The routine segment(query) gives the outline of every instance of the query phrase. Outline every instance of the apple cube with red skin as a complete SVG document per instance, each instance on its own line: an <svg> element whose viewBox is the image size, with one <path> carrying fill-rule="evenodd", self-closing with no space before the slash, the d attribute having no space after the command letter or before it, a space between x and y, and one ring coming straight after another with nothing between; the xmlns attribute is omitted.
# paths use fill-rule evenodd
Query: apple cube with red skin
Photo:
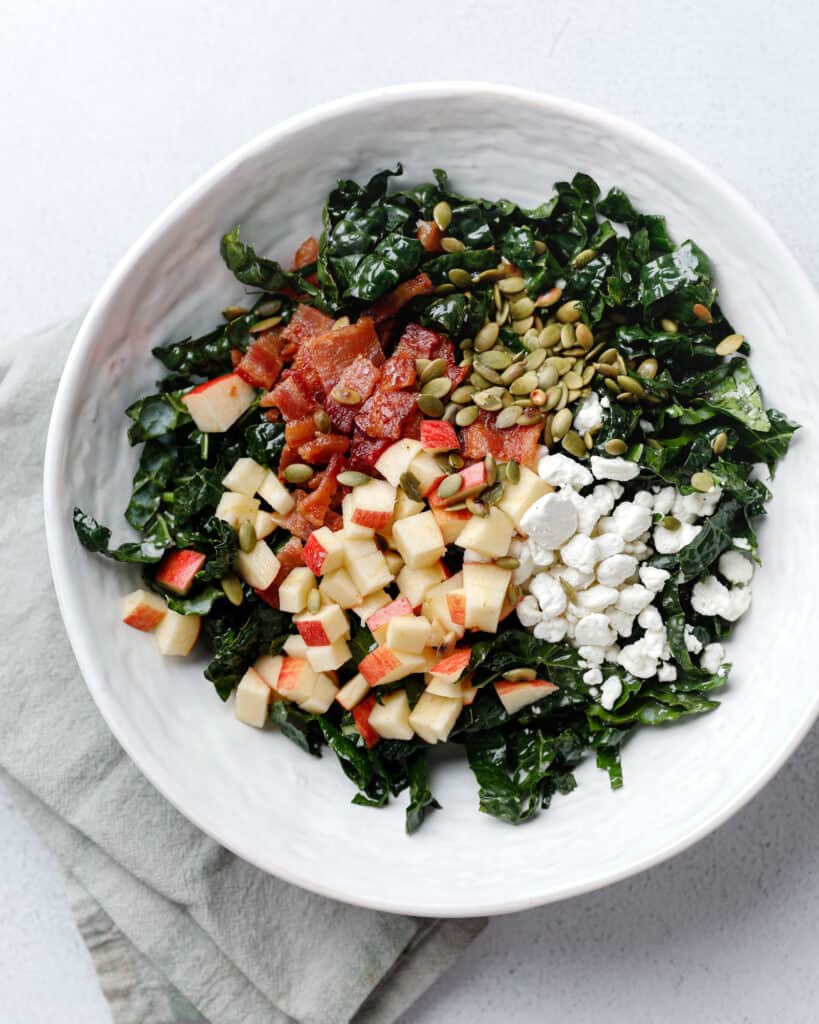
<svg viewBox="0 0 819 1024"><path fill-rule="evenodd" d="M471 659L471 648L462 648L454 651L435 663L430 669L430 673L446 682L454 682L459 681Z"/></svg>
<svg viewBox="0 0 819 1024"><path fill-rule="evenodd" d="M277 691L277 685L284 657L280 656L263 655L254 663L253 668L263 680L273 691Z"/></svg>
<svg viewBox="0 0 819 1024"><path fill-rule="evenodd" d="M338 605L331 604L323 607L316 613L305 612L295 616L293 621L308 647L329 645L349 635L349 623L345 614Z"/></svg>
<svg viewBox="0 0 819 1024"><path fill-rule="evenodd" d="M536 473L524 466L520 466L520 479L514 484L507 480L504 487L504 493L497 507L509 516L516 528L520 530L520 521L522 516L534 502L544 495L554 490L552 486L541 479Z"/></svg>
<svg viewBox="0 0 819 1024"><path fill-rule="evenodd" d="M477 697L479 691L478 688L471 685L471 676L470 678L461 680L462 698L465 706L471 705Z"/></svg>
<svg viewBox="0 0 819 1024"><path fill-rule="evenodd" d="M463 707L463 698L447 698L425 691L420 697L409 717L409 722L414 731L429 744L446 741Z"/></svg>
<svg viewBox="0 0 819 1024"><path fill-rule="evenodd" d="M184 596L189 592L196 576L206 561L206 555L191 549L179 549L170 551L164 556L154 576L155 582L177 595Z"/></svg>
<svg viewBox="0 0 819 1024"><path fill-rule="evenodd" d="M459 450L459 441L454 428L450 423L443 420L427 420L422 421L420 429L421 435L421 444L426 451L437 453L455 450Z"/></svg>
<svg viewBox="0 0 819 1024"><path fill-rule="evenodd" d="M394 488L399 486L401 476L408 471L413 461L421 450L421 443L415 439L405 438L396 442L384 451L375 463L375 468Z"/></svg>
<svg viewBox="0 0 819 1024"><path fill-rule="evenodd" d="M460 502L471 496L476 494L486 486L488 482L486 467L483 462L477 462L460 470L461 484L459 489L455 494L443 499L438 495L436 486L428 495L428 500L431 507L439 507Z"/></svg>
<svg viewBox="0 0 819 1024"><path fill-rule="evenodd" d="M390 619L387 625L385 640L385 644L388 648L410 654L421 654L429 642L431 627L429 621L424 617L410 614L395 616Z"/></svg>
<svg viewBox="0 0 819 1024"><path fill-rule="evenodd" d="M249 497L253 497L262 483L268 470L249 457L240 457L234 464L230 471L222 480L223 486L229 491L238 493Z"/></svg>
<svg viewBox="0 0 819 1024"><path fill-rule="evenodd" d="M160 652L167 656L186 656L191 652L199 636L201 619L199 615L182 615L168 609L164 617L156 629L155 634Z"/></svg>
<svg viewBox="0 0 819 1024"><path fill-rule="evenodd" d="M391 599L384 589L379 589L363 598L360 604L351 609L357 614L361 623L366 623L370 616L379 609L391 603Z"/></svg>
<svg viewBox="0 0 819 1024"><path fill-rule="evenodd" d="M396 616L413 615L413 607L405 597L400 597L375 611L366 621L367 628L374 633L381 628L386 626L391 618Z"/></svg>
<svg viewBox="0 0 819 1024"><path fill-rule="evenodd" d="M268 470L256 491L259 495L273 510L281 515L288 515L295 506L295 501L289 491L279 480L275 473Z"/></svg>
<svg viewBox="0 0 819 1024"><path fill-rule="evenodd" d="M356 588L362 596L386 587L394 580L382 552L372 540L345 540L345 561L347 570Z"/></svg>
<svg viewBox="0 0 819 1024"><path fill-rule="evenodd" d="M261 676L252 668L248 668L237 687L234 706L235 717L245 724L261 729L267 721L268 711L272 696L272 691Z"/></svg>
<svg viewBox="0 0 819 1024"><path fill-rule="evenodd" d="M465 611L465 626L469 629L477 629L492 633L496 632L511 580L511 572L490 563L469 562L463 565L463 585L466 598Z"/></svg>
<svg viewBox="0 0 819 1024"><path fill-rule="evenodd" d="M460 588L446 593L446 599L450 617L453 623L460 626L465 626L465 617L466 597L464 589Z"/></svg>
<svg viewBox="0 0 819 1024"><path fill-rule="evenodd" d="M328 672L336 670L349 661L352 656L349 646L345 638L341 638L329 645L317 646L307 646L305 655L312 668L317 672Z"/></svg>
<svg viewBox="0 0 819 1024"><path fill-rule="evenodd" d="M426 687L426 692L438 696L446 697L452 699L462 699L463 695L462 685L460 681L451 682L439 676L432 676L429 681Z"/></svg>
<svg viewBox="0 0 819 1024"><path fill-rule="evenodd" d="M343 686L340 688L335 697L336 701L347 710L351 710L365 698L370 690L370 686L359 672Z"/></svg>
<svg viewBox="0 0 819 1024"><path fill-rule="evenodd" d="M243 414L252 404L256 396L256 390L235 373L231 373L215 378L200 385L181 397L199 431L205 433L219 433L227 431Z"/></svg>
<svg viewBox="0 0 819 1024"><path fill-rule="evenodd" d="M288 636L284 643L282 648L286 655L297 658L306 659L308 648L300 634L296 633Z"/></svg>
<svg viewBox="0 0 819 1024"><path fill-rule="evenodd" d="M153 631L160 623L168 610L165 600L158 595L142 589L138 589L124 597L122 602L123 622L135 629L148 632Z"/></svg>
<svg viewBox="0 0 819 1024"><path fill-rule="evenodd" d="M349 496L352 512L350 519L353 524L379 531L392 521L396 497L396 489L389 482L373 479L352 489Z"/></svg>
<svg viewBox="0 0 819 1024"><path fill-rule="evenodd" d="M419 607L425 599L428 593L446 578L440 561L419 570L405 565L398 574L396 582L401 595L405 597L413 609Z"/></svg>
<svg viewBox="0 0 819 1024"><path fill-rule="evenodd" d="M451 510L445 507L433 506L432 512L447 545L455 543L464 529L473 517L471 513L466 509Z"/></svg>
<svg viewBox="0 0 819 1024"><path fill-rule="evenodd" d="M280 565L279 560L264 540L259 540L251 551L247 552L239 550L236 555L236 568L239 575L252 587L259 590L266 590L274 581L279 573Z"/></svg>
<svg viewBox="0 0 819 1024"><path fill-rule="evenodd" d="M444 477L440 467L431 453L421 450L410 463L409 471L418 481L419 492L425 497L431 494Z"/></svg>
<svg viewBox="0 0 819 1024"><path fill-rule="evenodd" d="M397 492L396 502L393 517L394 521L422 512L425 508L424 502L419 502L411 499L400 487Z"/></svg>
<svg viewBox="0 0 819 1024"><path fill-rule="evenodd" d="M359 664L359 671L371 686L382 685L399 680L415 672L423 671L426 667L426 659L419 655L414 655L392 650L383 646L379 646L369 653Z"/></svg>
<svg viewBox="0 0 819 1024"><path fill-rule="evenodd" d="M340 568L324 576L320 584L319 589L323 599L336 604L343 609L350 609L360 605L362 598L346 568Z"/></svg>
<svg viewBox="0 0 819 1024"><path fill-rule="evenodd" d="M342 567L344 563L344 535L340 532L333 532L327 527L321 527L311 533L304 547L302 554L302 559L305 565L317 576L324 575Z"/></svg>
<svg viewBox="0 0 819 1024"><path fill-rule="evenodd" d="M383 696L381 703L376 702L370 711L369 724L383 739L408 740L413 739L414 731L410 723L410 708L406 691L401 689Z"/></svg>
<svg viewBox="0 0 819 1024"><path fill-rule="evenodd" d="M353 491L344 497L342 501L342 512L344 528L344 534L345 540L357 541L360 540L373 540L375 533L374 528L362 525L353 521L353 516L355 511Z"/></svg>
<svg viewBox="0 0 819 1024"><path fill-rule="evenodd" d="M444 555L446 547L440 530L431 511L427 511L398 521L393 526L394 545L409 568L418 569L433 565Z"/></svg>
<svg viewBox="0 0 819 1024"><path fill-rule="evenodd" d="M529 705L558 690L557 685L545 680L536 680L517 682L512 682L501 680L494 683L494 688L506 711L511 715Z"/></svg>
<svg viewBox="0 0 819 1024"><path fill-rule="evenodd" d="M362 737L367 747L371 748L379 742L381 737L372 727L369 723L371 713L377 702L374 694L371 694L355 706L352 711L355 726Z"/></svg>
<svg viewBox="0 0 819 1024"><path fill-rule="evenodd" d="M294 614L304 611L307 605L308 595L315 586L315 578L310 569L302 566L293 568L279 586L279 606L282 611Z"/></svg>
<svg viewBox="0 0 819 1024"><path fill-rule="evenodd" d="M456 543L461 548L473 550L491 559L507 556L514 531L514 525L505 512L494 506L490 506L487 516L472 516L458 536Z"/></svg>
<svg viewBox="0 0 819 1024"><path fill-rule="evenodd" d="M312 692L309 697L301 702L300 707L311 714L323 714L329 709L340 689L329 676L322 672L317 672Z"/></svg>
<svg viewBox="0 0 819 1024"><path fill-rule="evenodd" d="M281 695L291 701L300 702L307 699L311 694L314 684L316 673L305 658L288 657L283 657L277 681L276 688Z"/></svg>
<svg viewBox="0 0 819 1024"><path fill-rule="evenodd" d="M454 576L439 583L428 591L424 599L422 607L423 614L432 622L438 622L445 628L445 632L453 632L458 638L464 634L464 625L456 620L451 614L448 597L450 593L459 593L463 591L463 575L461 571Z"/></svg>

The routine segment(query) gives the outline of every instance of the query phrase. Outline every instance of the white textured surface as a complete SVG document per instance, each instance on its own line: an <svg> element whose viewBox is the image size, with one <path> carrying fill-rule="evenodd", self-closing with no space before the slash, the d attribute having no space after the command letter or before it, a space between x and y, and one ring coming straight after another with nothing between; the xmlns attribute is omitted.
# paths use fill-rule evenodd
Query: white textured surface
<svg viewBox="0 0 819 1024"><path fill-rule="evenodd" d="M82 305L136 233L192 178L251 134L312 103L364 87L422 78L485 76L573 96L639 120L685 146L735 183L769 216L815 279L819 263L814 243L818 220L809 200L815 162L813 129L819 113L819 93L813 46L819 24L817 9L795 3L651 4L584 3L504 4L502 35L497 8L472 3L418 3L391 23L375 3L313 5L308 25L302 9L278 10L258 2L231 19L222 4L211 0L198 4L193 18L187 4L137 5L85 3L79 12L61 4L18 5L5 18L0 83L8 148L2 173L0 287L7 331L26 332ZM651 1020L809 1020L818 999L806 966L817 954L817 880L811 857L816 838L816 736L742 816L679 860L604 893L491 924L477 949L414 1019L495 1020L502 1013L526 1021L569 1012L580 1023L607 1012L615 1019ZM51 875L39 859L21 861L21 842L5 807L0 804L0 865L12 882L3 892L44 893L37 912L50 915L40 932L61 983L45 987L39 962L3 931L0 949L2 1005L28 1008L16 1021L103 1021L74 996L83 962L58 929ZM775 948L776 986L758 965L769 963ZM304 46L304 67L288 58Z"/></svg>

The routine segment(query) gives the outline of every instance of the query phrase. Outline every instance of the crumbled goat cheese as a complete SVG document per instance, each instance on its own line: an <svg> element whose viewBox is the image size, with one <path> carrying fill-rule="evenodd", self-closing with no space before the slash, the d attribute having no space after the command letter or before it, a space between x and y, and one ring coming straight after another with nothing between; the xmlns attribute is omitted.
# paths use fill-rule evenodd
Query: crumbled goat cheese
<svg viewBox="0 0 819 1024"><path fill-rule="evenodd" d="M575 631L575 638L579 645L592 645L606 647L615 640L616 635L605 615L601 613L591 613L583 617L577 624Z"/></svg>
<svg viewBox="0 0 819 1024"><path fill-rule="evenodd" d="M638 491L633 498L634 503L649 510L653 510L654 500L654 495L648 491Z"/></svg>
<svg viewBox="0 0 819 1024"><path fill-rule="evenodd" d="M751 546L749 540L743 537L736 537L731 539L735 548L746 550L750 550Z"/></svg>
<svg viewBox="0 0 819 1024"><path fill-rule="evenodd" d="M577 513L571 501L563 494L557 492L547 494L537 499L521 518L521 527L524 532L546 548L557 548L570 539L577 529Z"/></svg>
<svg viewBox="0 0 819 1024"><path fill-rule="evenodd" d="M567 485L579 491L593 482L593 477L589 470L579 462L560 453L544 455L538 462L538 475L548 483L554 486L562 486Z"/></svg>
<svg viewBox="0 0 819 1024"><path fill-rule="evenodd" d="M527 542L527 545L534 565L539 568L546 568L552 565L555 560L555 551L545 547L536 541L534 538L530 537Z"/></svg>
<svg viewBox="0 0 819 1024"><path fill-rule="evenodd" d="M674 682L677 678L677 667L669 663L664 663L658 670L658 678L660 682Z"/></svg>
<svg viewBox="0 0 819 1024"><path fill-rule="evenodd" d="M625 638L629 637L633 630L634 616L615 607L608 607L606 614L610 624L620 637Z"/></svg>
<svg viewBox="0 0 819 1024"><path fill-rule="evenodd" d="M634 556L625 554L615 554L601 561L597 568L597 577L599 582L608 586L618 586L635 574L638 565L637 560Z"/></svg>
<svg viewBox="0 0 819 1024"><path fill-rule="evenodd" d="M676 553L689 544L700 532L701 526L682 522L677 529L670 530L660 524L655 527L653 533L653 543L656 550L662 554L669 554Z"/></svg>
<svg viewBox="0 0 819 1024"><path fill-rule="evenodd" d="M639 425L644 433L649 434L654 432L654 428L653 424L649 421L641 418L639 421Z"/></svg>
<svg viewBox="0 0 819 1024"><path fill-rule="evenodd" d="M578 533L566 544L561 549L561 558L565 564L576 569L581 572L588 573L593 573L597 561L596 546L594 541L582 533Z"/></svg>
<svg viewBox="0 0 819 1024"><path fill-rule="evenodd" d="M729 621L735 621L749 608L751 601L751 587L735 587L730 590L715 577L710 575L694 584L690 601L694 610L703 615L710 616L716 615Z"/></svg>
<svg viewBox="0 0 819 1024"><path fill-rule="evenodd" d="M634 616L638 614L653 601L654 594L645 587L640 584L632 584L621 589L618 601L618 608L623 611Z"/></svg>
<svg viewBox="0 0 819 1024"><path fill-rule="evenodd" d="M616 481L628 481L635 478L639 473L640 469L638 464L620 457L608 458L597 456L591 456L591 471L596 479L608 479Z"/></svg>
<svg viewBox="0 0 819 1024"><path fill-rule="evenodd" d="M590 587L586 590L578 593L577 600L578 606L585 611L602 611L616 602L620 593L615 588L597 584Z"/></svg>
<svg viewBox="0 0 819 1024"><path fill-rule="evenodd" d="M524 627L531 628L538 624L544 616L537 600L534 596L527 595L520 601L516 607L516 612L519 620Z"/></svg>
<svg viewBox="0 0 819 1024"><path fill-rule="evenodd" d="M608 480L604 484L611 494L614 500L617 501L622 497L624 490L623 485L615 480Z"/></svg>
<svg viewBox="0 0 819 1024"><path fill-rule="evenodd" d="M622 538L618 533L612 532L602 534L594 539L598 560L602 561L614 555L621 553L624 549L624 543Z"/></svg>
<svg viewBox="0 0 819 1024"><path fill-rule="evenodd" d="M588 686L599 686L602 682L602 673L599 668L590 668L583 675L583 682Z"/></svg>
<svg viewBox="0 0 819 1024"><path fill-rule="evenodd" d="M533 633L536 638L547 642L554 643L560 642L566 635L568 624L566 620L562 618L554 618L552 619L542 618L534 628Z"/></svg>
<svg viewBox="0 0 819 1024"><path fill-rule="evenodd" d="M533 578L529 586L530 592L537 600L543 615L551 617L562 615L566 607L567 598L563 588L557 579L548 574L541 574Z"/></svg>
<svg viewBox="0 0 819 1024"><path fill-rule="evenodd" d="M676 496L676 490L672 485L661 489L657 495L655 495L653 509L656 514L663 515L668 515L673 507Z"/></svg>
<svg viewBox="0 0 819 1024"><path fill-rule="evenodd" d="M625 541L633 541L649 530L652 524L652 514L648 509L632 502L622 502L614 509L613 516L618 531Z"/></svg>
<svg viewBox="0 0 819 1024"><path fill-rule="evenodd" d="M573 428L581 435L587 431L592 431L601 426L603 420L602 409L598 395L592 391L577 405L573 420Z"/></svg>
<svg viewBox="0 0 819 1024"><path fill-rule="evenodd" d="M703 644L694 633L693 629L690 625L686 624L684 630L684 643L688 652L696 654L703 650Z"/></svg>
<svg viewBox="0 0 819 1024"><path fill-rule="evenodd" d="M731 583L740 584L746 584L752 579L754 571L753 563L744 555L737 551L729 550L721 555L718 564L719 573Z"/></svg>
<svg viewBox="0 0 819 1024"><path fill-rule="evenodd" d="M600 699L601 706L607 711L611 711L622 693L623 688L620 679L616 676L609 676L602 684Z"/></svg>
<svg viewBox="0 0 819 1024"><path fill-rule="evenodd" d="M578 653L583 662L589 665L594 666L602 664L605 660L606 648L601 646L593 645L580 645L578 648Z"/></svg>
<svg viewBox="0 0 819 1024"><path fill-rule="evenodd" d="M705 671L713 675L717 673L724 661L725 653L723 646L719 643L711 643L705 647L700 658L700 667Z"/></svg>
<svg viewBox="0 0 819 1024"><path fill-rule="evenodd" d="M618 657L618 664L636 677L645 679L656 675L658 658L654 652L651 640L644 637L622 648Z"/></svg>
<svg viewBox="0 0 819 1024"><path fill-rule="evenodd" d="M670 572L651 566L642 566L639 570L639 576L642 583L648 590L657 593L662 590L666 582L670 577Z"/></svg>
<svg viewBox="0 0 819 1024"><path fill-rule="evenodd" d="M659 611L654 605L650 605L640 612L637 619L639 626L646 630L657 630L663 628L663 622Z"/></svg>

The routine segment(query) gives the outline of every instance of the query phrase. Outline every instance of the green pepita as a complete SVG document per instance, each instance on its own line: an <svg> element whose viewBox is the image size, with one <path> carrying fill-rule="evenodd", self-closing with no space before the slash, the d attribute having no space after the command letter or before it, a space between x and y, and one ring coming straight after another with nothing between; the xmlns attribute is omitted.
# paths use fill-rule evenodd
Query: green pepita
<svg viewBox="0 0 819 1024"><path fill-rule="evenodd" d="M575 336L578 343L586 351L590 350L594 344L594 337L591 331L583 322L576 324L575 331Z"/></svg>
<svg viewBox="0 0 819 1024"><path fill-rule="evenodd" d="M457 288L462 289L468 289L473 283L469 272L461 268L454 268L448 272L449 281Z"/></svg>
<svg viewBox="0 0 819 1024"><path fill-rule="evenodd" d="M512 329L519 337L525 335L528 330L531 329L534 323L534 317L532 316L527 317L527 318L513 322Z"/></svg>
<svg viewBox="0 0 819 1024"><path fill-rule="evenodd" d="M563 437L561 443L563 448L570 454L578 458L585 458L587 454L587 449L583 440L577 432L573 430L569 430Z"/></svg>
<svg viewBox="0 0 819 1024"><path fill-rule="evenodd" d="M498 372L487 365L483 361L482 355L476 361L473 368L488 382L499 386L503 383L501 376Z"/></svg>
<svg viewBox="0 0 819 1024"><path fill-rule="evenodd" d="M567 323L562 326L560 337L561 346L565 349L572 348L576 342L575 328L572 323Z"/></svg>
<svg viewBox="0 0 819 1024"><path fill-rule="evenodd" d="M453 473L445 478L438 486L437 491L438 497L445 499L454 496L461 488L463 483L463 479L460 473Z"/></svg>
<svg viewBox="0 0 819 1024"><path fill-rule="evenodd" d="M499 411L503 406L503 401L498 389L492 388L476 393L473 397L473 401L477 407L486 411Z"/></svg>
<svg viewBox="0 0 819 1024"><path fill-rule="evenodd" d="M573 417L570 410L563 408L556 413L552 421L551 428L552 435L555 440L561 440L571 427Z"/></svg>
<svg viewBox="0 0 819 1024"><path fill-rule="evenodd" d="M520 464L515 460L511 460L506 463L506 476L509 482L516 485L520 480Z"/></svg>
<svg viewBox="0 0 819 1024"><path fill-rule="evenodd" d="M713 488L715 482L714 478L709 472L701 471L693 474L691 478L691 486L696 490L703 493L709 491Z"/></svg>
<svg viewBox="0 0 819 1024"><path fill-rule="evenodd" d="M501 380L504 385L508 386L525 374L526 368L522 363L514 363L501 374Z"/></svg>
<svg viewBox="0 0 819 1024"><path fill-rule="evenodd" d="M502 569L513 571L519 568L520 563L518 559L512 556L504 556L495 560L495 564Z"/></svg>
<svg viewBox="0 0 819 1024"><path fill-rule="evenodd" d="M495 423L496 429L506 429L515 425L518 421L523 411L522 408L516 405L511 405L501 410L498 414Z"/></svg>
<svg viewBox="0 0 819 1024"><path fill-rule="evenodd" d="M465 245L460 240L450 236L442 238L440 244L443 251L449 253L461 252L465 249Z"/></svg>
<svg viewBox="0 0 819 1024"><path fill-rule="evenodd" d="M280 316L272 316L258 322L248 329L248 334L255 335L261 333L281 323L282 317Z"/></svg>
<svg viewBox="0 0 819 1024"><path fill-rule="evenodd" d="M569 300L561 305L556 312L556 318L561 323L573 323L581 319L582 313L582 304L577 300Z"/></svg>
<svg viewBox="0 0 819 1024"><path fill-rule="evenodd" d="M524 409L518 421L518 426L531 426L542 422L544 414L538 408L524 408Z"/></svg>
<svg viewBox="0 0 819 1024"><path fill-rule="evenodd" d="M538 348L528 354L525 358L523 364L527 370L538 370L542 365L546 358L546 352L543 348Z"/></svg>
<svg viewBox="0 0 819 1024"><path fill-rule="evenodd" d="M502 482L498 482L484 492L481 496L482 502L489 506L495 505L502 499L504 492L504 486Z"/></svg>
<svg viewBox="0 0 819 1024"><path fill-rule="evenodd" d="M455 420L456 424L461 427L466 427L475 422L479 414L479 409L474 405L462 407L456 415Z"/></svg>
<svg viewBox="0 0 819 1024"><path fill-rule="evenodd" d="M465 461L461 455L457 453L451 453L448 457L449 467L454 470L459 470L463 468Z"/></svg>
<svg viewBox="0 0 819 1024"><path fill-rule="evenodd" d="M720 455L726 450L728 442L728 436L726 432L720 432L714 439L712 443L712 450L716 455Z"/></svg>
<svg viewBox="0 0 819 1024"><path fill-rule="evenodd" d="M465 502L465 507L473 515L482 518L486 518L489 514L489 510L486 505L470 497L468 497Z"/></svg>
<svg viewBox="0 0 819 1024"><path fill-rule="evenodd" d="M715 351L718 356L726 356L732 354L740 349L745 340L744 336L740 334L732 334L727 336L716 346Z"/></svg>
<svg viewBox="0 0 819 1024"><path fill-rule="evenodd" d="M230 575L221 579L220 583L223 591L230 603L236 607L242 604L244 595L241 583L236 576Z"/></svg>
<svg viewBox="0 0 819 1024"><path fill-rule="evenodd" d="M438 361L436 360L421 377L422 393L427 394L433 394L437 397L443 397L448 394L451 389L451 382L449 378L441 375L446 371L446 363L442 359L443 367L439 367L435 365Z"/></svg>
<svg viewBox="0 0 819 1024"><path fill-rule="evenodd" d="M349 388L343 385L337 384L332 390L331 397L340 404L349 406L361 404L362 400L361 394L354 389Z"/></svg>
<svg viewBox="0 0 819 1024"><path fill-rule="evenodd" d="M249 310L245 307L237 305L233 305L225 308L222 312L223 318L228 321L232 320L238 317L246 315ZM255 311L261 315L266 315L261 312L260 307ZM271 313L278 311L276 310L270 310Z"/></svg>
<svg viewBox="0 0 819 1024"><path fill-rule="evenodd" d="M563 383L571 390L577 390L583 387L583 381L581 376L573 370L572 370L563 376Z"/></svg>
<svg viewBox="0 0 819 1024"><path fill-rule="evenodd" d="M481 364L495 370L505 370L512 362L512 355L502 349L496 348L481 354L480 359Z"/></svg>
<svg viewBox="0 0 819 1024"><path fill-rule="evenodd" d="M498 339L499 331L498 323L488 322L476 333L474 340L474 348L476 352L485 352L493 347Z"/></svg>
<svg viewBox="0 0 819 1024"><path fill-rule="evenodd" d="M651 357L642 361L638 366L636 370L637 375L646 379L654 379L658 373L659 367L657 360Z"/></svg>
<svg viewBox="0 0 819 1024"><path fill-rule="evenodd" d="M484 461L487 483L490 486L496 482L498 478L498 464L490 452L485 457Z"/></svg>
<svg viewBox="0 0 819 1024"><path fill-rule="evenodd" d="M519 668L503 673L503 678L510 682L517 682L530 681L536 679L536 674L535 670L527 668Z"/></svg>
<svg viewBox="0 0 819 1024"><path fill-rule="evenodd" d="M665 333L674 334L678 333L678 326L676 322L667 318L662 318L660 322L660 326Z"/></svg>
<svg viewBox="0 0 819 1024"><path fill-rule="evenodd" d="M517 380L510 385L509 390L512 395L529 395L538 385L538 374L534 371L527 371Z"/></svg>
<svg viewBox="0 0 819 1024"><path fill-rule="evenodd" d="M547 390L551 388L558 383L559 375L557 368L553 365L547 365L540 368L538 372L538 381L539 385L542 389Z"/></svg>
<svg viewBox="0 0 819 1024"><path fill-rule="evenodd" d="M530 298L526 297L510 303L511 314L514 320L522 320L532 315L535 309L534 303Z"/></svg>
<svg viewBox="0 0 819 1024"><path fill-rule="evenodd" d="M642 397L646 393L641 384L633 378L625 374L621 374L617 376L616 381L622 391L638 397Z"/></svg>
<svg viewBox="0 0 819 1024"><path fill-rule="evenodd" d="M420 483L417 477L408 470L400 476L399 481L401 487L411 500L420 502L423 498L420 487Z"/></svg>
<svg viewBox="0 0 819 1024"><path fill-rule="evenodd" d="M288 466L284 471L284 477L287 482L295 484L306 483L313 475L313 469L308 465L299 463L295 463Z"/></svg>
<svg viewBox="0 0 819 1024"><path fill-rule="evenodd" d="M322 409L317 409L312 416L317 430L322 433L326 433L330 431L331 427L331 423L328 414Z"/></svg>
<svg viewBox="0 0 819 1024"><path fill-rule="evenodd" d="M621 455L627 451L627 445L621 438L613 438L603 444L604 449L606 453L613 456L617 456Z"/></svg>
<svg viewBox="0 0 819 1024"><path fill-rule="evenodd" d="M416 399L419 409L426 415L432 418L441 418L444 411L444 404L441 399L431 394L420 394Z"/></svg>
<svg viewBox="0 0 819 1024"><path fill-rule="evenodd" d="M661 525L666 529L670 531L675 531L680 529L682 523L675 517L667 514L661 521Z"/></svg>
<svg viewBox="0 0 819 1024"><path fill-rule="evenodd" d="M576 255L572 261L573 267L577 269L581 268L587 264L596 257L598 251L592 248L588 248L583 250Z"/></svg>
<svg viewBox="0 0 819 1024"><path fill-rule="evenodd" d="M498 289L505 295L517 294L525 289L525 280L521 277L516 275L505 278L498 282Z"/></svg>
<svg viewBox="0 0 819 1024"><path fill-rule="evenodd" d="M476 389L471 385L462 385L453 392L451 396L452 401L459 405L467 404L470 400Z"/></svg>
<svg viewBox="0 0 819 1024"><path fill-rule="evenodd" d="M449 204L445 201L439 201L433 209L433 219L441 231L446 231L450 224L452 219L452 210Z"/></svg>
<svg viewBox="0 0 819 1024"><path fill-rule="evenodd" d="M338 475L337 480L341 485L353 488L363 485L370 482L372 478L366 474L356 471L351 470L343 472Z"/></svg>
<svg viewBox="0 0 819 1024"><path fill-rule="evenodd" d="M240 525L238 533L239 546L243 552L248 553L255 548L257 541L256 531L254 525L248 520L244 520Z"/></svg>
<svg viewBox="0 0 819 1024"><path fill-rule="evenodd" d="M516 606L521 599L523 595L521 587L513 583L507 588L506 597L510 605Z"/></svg>
<svg viewBox="0 0 819 1024"><path fill-rule="evenodd" d="M561 340L562 326L558 323L552 323L547 325L539 335L539 343L542 348L547 349L553 348Z"/></svg>

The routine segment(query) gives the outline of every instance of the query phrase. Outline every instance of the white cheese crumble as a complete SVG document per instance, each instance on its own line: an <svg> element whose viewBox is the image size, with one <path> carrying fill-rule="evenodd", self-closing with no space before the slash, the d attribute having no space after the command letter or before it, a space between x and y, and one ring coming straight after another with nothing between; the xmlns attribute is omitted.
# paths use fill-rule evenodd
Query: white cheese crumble
<svg viewBox="0 0 819 1024"><path fill-rule="evenodd" d="M553 549L562 546L577 530L577 513L573 504L566 496L557 492L543 495L525 512L521 519L521 529L544 547Z"/></svg>
<svg viewBox="0 0 819 1024"><path fill-rule="evenodd" d="M640 468L638 464L620 457L608 458L597 456L591 456L591 471L595 478L601 480L626 481L632 480L639 474Z"/></svg>
<svg viewBox="0 0 819 1024"><path fill-rule="evenodd" d="M721 555L718 564L719 573L731 583L740 584L746 584L752 579L754 571L753 563L744 555L737 551L729 550Z"/></svg>
<svg viewBox="0 0 819 1024"><path fill-rule="evenodd" d="M621 696L623 687L620 679L616 676L609 676L602 684L600 696L600 703L603 708L608 711L612 710L616 702Z"/></svg>
<svg viewBox="0 0 819 1024"><path fill-rule="evenodd" d="M709 575L694 584L691 597L692 608L700 614L708 616L718 616L729 621L736 621L751 605L751 588L738 586L729 589L714 576Z"/></svg>
<svg viewBox="0 0 819 1024"><path fill-rule="evenodd" d="M700 667L705 671L713 675L718 672L724 660L725 652L721 643L711 643L705 647L700 658Z"/></svg>
<svg viewBox="0 0 819 1024"><path fill-rule="evenodd" d="M590 485L593 481L592 474L579 462L560 453L544 455L538 462L538 475L545 481L555 486L567 485L577 490Z"/></svg>
<svg viewBox="0 0 819 1024"><path fill-rule="evenodd" d="M587 431L595 430L602 425L603 419L602 408L599 397L595 392L591 392L577 405L573 420L573 428L581 435Z"/></svg>

